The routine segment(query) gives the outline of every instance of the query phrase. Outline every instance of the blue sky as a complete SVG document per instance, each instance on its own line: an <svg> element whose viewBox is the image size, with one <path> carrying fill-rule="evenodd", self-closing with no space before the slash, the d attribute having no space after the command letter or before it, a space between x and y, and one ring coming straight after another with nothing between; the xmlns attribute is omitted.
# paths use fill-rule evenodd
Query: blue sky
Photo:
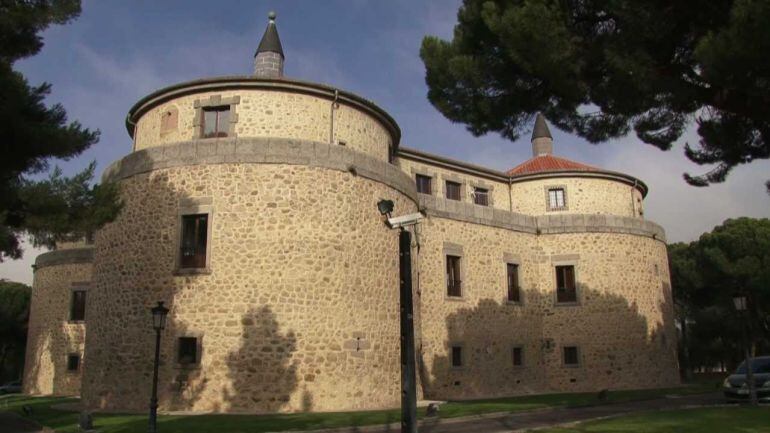
<svg viewBox="0 0 770 433"><path fill-rule="evenodd" d="M45 45L41 53L14 65L34 84L46 81L54 86L48 102L62 102L71 118L102 132L101 141L76 160L58 163L70 174L96 159L99 175L108 164L130 152L131 144L123 123L129 107L147 93L173 83L209 76L250 74L252 70L253 54L266 26L269 10L278 12L277 24L286 57L285 74L289 77L329 84L358 94L372 100L392 114L402 128L404 145L505 171L531 156L528 136L512 143L494 134L475 138L460 125L449 122L429 104L419 49L422 38L428 34L450 39L460 1L456 0L238 1L158 0L84 0L82 16L69 25L52 27L44 33ZM764 191L764 180L770 177L770 162L764 161L737 168L725 184L699 189L684 184L682 172L702 173L708 169L691 164L682 154L682 143L698 141L692 128L674 149L666 153L644 144L634 136L594 146L578 138L553 130L556 154L609 169L626 172L644 180L651 188L645 204L647 217L665 226L670 241L691 240L732 216L770 217L770 197ZM23 260L0 264L0 277L31 283L31 264L39 251L29 247Z"/></svg>

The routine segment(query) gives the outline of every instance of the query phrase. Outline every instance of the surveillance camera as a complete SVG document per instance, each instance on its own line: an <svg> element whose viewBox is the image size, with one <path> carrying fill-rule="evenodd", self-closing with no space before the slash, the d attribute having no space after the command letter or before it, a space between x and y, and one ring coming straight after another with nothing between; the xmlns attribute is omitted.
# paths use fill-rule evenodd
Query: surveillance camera
<svg viewBox="0 0 770 433"><path fill-rule="evenodd" d="M409 226L417 224L424 217L420 212L387 219L387 223L390 228L400 228Z"/></svg>

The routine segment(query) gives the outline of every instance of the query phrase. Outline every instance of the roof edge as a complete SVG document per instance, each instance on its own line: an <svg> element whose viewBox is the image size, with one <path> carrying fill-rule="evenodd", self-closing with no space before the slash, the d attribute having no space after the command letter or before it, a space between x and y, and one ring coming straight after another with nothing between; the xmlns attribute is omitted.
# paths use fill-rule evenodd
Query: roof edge
<svg viewBox="0 0 770 433"><path fill-rule="evenodd" d="M509 177L506 173L485 167L450 158L422 151L412 148L402 146L398 149L397 156L418 161L425 162L460 171L465 173L500 181L505 182L509 182Z"/></svg>

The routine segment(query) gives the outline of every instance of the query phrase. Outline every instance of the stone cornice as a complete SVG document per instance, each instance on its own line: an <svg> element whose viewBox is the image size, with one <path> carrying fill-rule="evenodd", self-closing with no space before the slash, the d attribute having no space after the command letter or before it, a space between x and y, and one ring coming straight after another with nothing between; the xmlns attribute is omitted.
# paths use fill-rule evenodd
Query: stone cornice
<svg viewBox="0 0 770 433"><path fill-rule="evenodd" d="M130 136L133 137L134 131L133 127L141 116L150 109L167 101L186 95L205 92L229 90L267 90L293 92L311 95L352 106L367 113L376 119L390 132L394 149L398 148L401 136L401 132L397 123L388 113L373 102L355 94L326 85L298 80L282 78L265 78L253 76L224 76L203 79L180 83L160 89L142 98L129 110L126 120L126 127Z"/></svg>
<svg viewBox="0 0 770 433"><path fill-rule="evenodd" d="M83 248L76 248L50 251L39 255L36 258L33 267L36 270L45 267L60 265L75 264L85 264L93 262L94 251L93 247L87 247Z"/></svg>
<svg viewBox="0 0 770 433"><path fill-rule="evenodd" d="M390 186L418 203L416 187L411 177L394 165L343 146L311 141L280 138L222 138L195 140L149 148L134 152L108 166L102 177L104 182L119 180L150 171L183 166L246 163L303 165L348 172Z"/></svg>
<svg viewBox="0 0 770 433"><path fill-rule="evenodd" d="M665 232L661 226L650 221L638 218L609 215L583 214L570 214L531 216L463 202L451 200L419 193L420 209L428 215L443 218L540 235L571 233L584 233L591 232L628 234L649 237L665 243Z"/></svg>

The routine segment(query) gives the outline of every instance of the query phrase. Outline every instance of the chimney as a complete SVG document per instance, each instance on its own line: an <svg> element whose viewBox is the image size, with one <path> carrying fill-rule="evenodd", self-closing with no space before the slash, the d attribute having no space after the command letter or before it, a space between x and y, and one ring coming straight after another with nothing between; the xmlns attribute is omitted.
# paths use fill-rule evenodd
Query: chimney
<svg viewBox="0 0 770 433"><path fill-rule="evenodd" d="M258 77L271 78L279 78L283 76L284 56L281 43L278 34L275 22L276 15L275 12L270 12L268 16L269 20L267 27L255 54L255 64L254 75Z"/></svg>
<svg viewBox="0 0 770 433"><path fill-rule="evenodd" d="M553 140L550 132L544 117L541 113L538 113L536 119L531 139L532 148L534 157L547 155L551 155L553 152Z"/></svg>

